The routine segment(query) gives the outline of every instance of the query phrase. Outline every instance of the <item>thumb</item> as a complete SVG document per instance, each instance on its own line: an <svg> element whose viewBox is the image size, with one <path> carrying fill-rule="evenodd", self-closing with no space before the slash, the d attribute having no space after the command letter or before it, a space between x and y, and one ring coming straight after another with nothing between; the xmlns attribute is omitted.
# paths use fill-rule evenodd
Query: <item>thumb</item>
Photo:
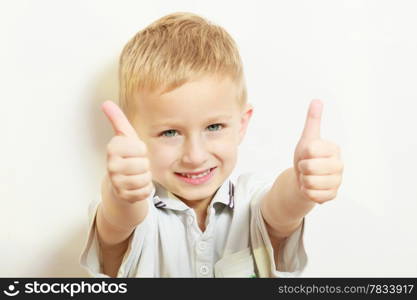
<svg viewBox="0 0 417 300"><path fill-rule="evenodd" d="M101 107L102 110L109 120L113 128L116 135L133 136L138 136L135 130L132 126L127 118L119 107L119 106L111 101L105 101Z"/></svg>
<svg viewBox="0 0 417 300"><path fill-rule="evenodd" d="M323 104L320 100L316 99L311 101L307 115L305 125L302 134L302 139L312 140L315 139L319 139L320 137L320 133L321 117L323 108Z"/></svg>

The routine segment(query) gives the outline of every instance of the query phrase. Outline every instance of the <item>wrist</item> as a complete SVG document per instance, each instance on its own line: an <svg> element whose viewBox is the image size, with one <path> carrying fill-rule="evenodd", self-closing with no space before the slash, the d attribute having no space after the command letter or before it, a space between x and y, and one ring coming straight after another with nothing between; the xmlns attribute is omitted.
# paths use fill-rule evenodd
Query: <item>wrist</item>
<svg viewBox="0 0 417 300"><path fill-rule="evenodd" d="M125 201L118 199L116 195L112 192L113 187L107 174L102 183L102 203L101 201L102 209L102 214L109 224L111 224L116 228L121 231L129 231L135 228L146 216L148 209L148 201L138 201L133 203Z"/></svg>
<svg viewBox="0 0 417 300"><path fill-rule="evenodd" d="M294 199L298 200L300 202L313 202L308 198L306 196L301 189L301 183L298 177L300 173L296 171L294 167L288 169L288 179L289 185L293 195L294 195Z"/></svg>
<svg viewBox="0 0 417 300"><path fill-rule="evenodd" d="M308 212L314 207L316 203L308 198L302 191L299 182L297 178L297 171L293 168L287 169L288 173L287 182L291 196L291 197L286 198L291 202L286 204L290 206L289 207L297 211L297 214L300 222Z"/></svg>

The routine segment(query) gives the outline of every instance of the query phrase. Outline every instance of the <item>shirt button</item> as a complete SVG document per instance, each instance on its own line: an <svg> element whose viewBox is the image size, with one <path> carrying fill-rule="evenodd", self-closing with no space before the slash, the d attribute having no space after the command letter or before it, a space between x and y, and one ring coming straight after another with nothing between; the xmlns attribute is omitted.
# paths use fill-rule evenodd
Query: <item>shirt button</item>
<svg viewBox="0 0 417 300"><path fill-rule="evenodd" d="M200 273L203 275L208 275L209 271L209 267L206 265L202 265L200 268Z"/></svg>
<svg viewBox="0 0 417 300"><path fill-rule="evenodd" d="M204 251L207 247L207 243L203 241L202 241L198 243L198 246L199 250Z"/></svg>

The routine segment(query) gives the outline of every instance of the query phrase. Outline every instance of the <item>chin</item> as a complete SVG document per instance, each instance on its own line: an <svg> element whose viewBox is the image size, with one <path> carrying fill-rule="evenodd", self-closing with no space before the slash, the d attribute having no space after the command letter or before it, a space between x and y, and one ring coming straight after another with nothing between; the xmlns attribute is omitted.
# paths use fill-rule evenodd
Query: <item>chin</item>
<svg viewBox="0 0 417 300"><path fill-rule="evenodd" d="M206 199L213 196L216 190L217 189L213 188L206 187L203 192L203 188L200 189L200 191L186 191L182 189L179 189L178 192L171 192L174 194L178 197L179 197L188 201L196 201Z"/></svg>

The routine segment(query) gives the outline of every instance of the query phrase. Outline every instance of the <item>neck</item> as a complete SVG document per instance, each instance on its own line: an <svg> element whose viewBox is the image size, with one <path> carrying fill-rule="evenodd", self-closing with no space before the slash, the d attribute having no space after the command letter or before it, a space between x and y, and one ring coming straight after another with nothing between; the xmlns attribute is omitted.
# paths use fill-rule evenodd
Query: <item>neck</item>
<svg viewBox="0 0 417 300"><path fill-rule="evenodd" d="M212 196L204 199L198 200L192 200L192 201L181 198L176 195L176 196L184 202L187 206L191 208L195 211L197 215L202 215L200 214L206 213L208 207L210 203L213 198Z"/></svg>

